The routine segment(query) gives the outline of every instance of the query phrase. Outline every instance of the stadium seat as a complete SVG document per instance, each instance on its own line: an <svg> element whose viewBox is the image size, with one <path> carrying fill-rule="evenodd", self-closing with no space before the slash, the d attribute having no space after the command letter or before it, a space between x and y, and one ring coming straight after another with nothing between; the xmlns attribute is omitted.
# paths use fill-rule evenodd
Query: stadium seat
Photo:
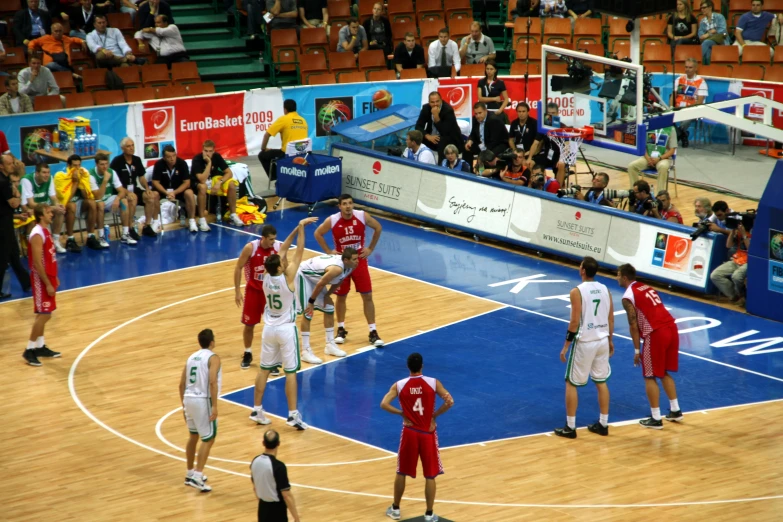
<svg viewBox="0 0 783 522"><path fill-rule="evenodd" d="M86 69L81 73L83 87L84 91L91 91L105 89L107 88L105 80L106 73L106 69Z"/></svg>
<svg viewBox="0 0 783 522"><path fill-rule="evenodd" d="M350 0L327 0L327 8L329 15L329 21L344 21L346 24L352 18L351 9L351 4Z"/></svg>
<svg viewBox="0 0 783 522"><path fill-rule="evenodd" d="M478 64L468 64L462 65L459 75L463 77L481 77L485 76L485 65L480 63Z"/></svg>
<svg viewBox="0 0 783 522"><path fill-rule="evenodd" d="M197 64L196 62L182 62L178 63L173 63L171 69L171 80L176 84L182 85L188 83L195 83L200 82L200 77Z"/></svg>
<svg viewBox="0 0 783 522"><path fill-rule="evenodd" d="M616 39L611 42L609 49L609 55L614 56L618 59L622 59L630 56L630 39Z"/></svg>
<svg viewBox="0 0 783 522"><path fill-rule="evenodd" d="M187 85L187 89L190 96L195 96L215 94L216 92L214 83L210 82L201 82Z"/></svg>
<svg viewBox="0 0 783 522"><path fill-rule="evenodd" d="M63 110L63 103L59 95L50 95L48 96L36 96L34 100L34 108L35 112L47 111L54 110Z"/></svg>
<svg viewBox="0 0 783 522"><path fill-rule="evenodd" d="M142 82L145 87L153 87L171 83L170 73L168 67L164 64L145 65L141 66L141 72Z"/></svg>
<svg viewBox="0 0 783 522"><path fill-rule="evenodd" d="M321 74L314 74L309 76L307 85L328 85L337 83L336 79L335 74L331 73L323 73Z"/></svg>
<svg viewBox="0 0 783 522"><path fill-rule="evenodd" d="M439 13L443 11L443 3L439 0L416 0L416 13Z"/></svg>
<svg viewBox="0 0 783 522"><path fill-rule="evenodd" d="M23 47L8 47L6 50L6 57L2 64L3 70L10 73L19 71L27 67L27 62L25 58Z"/></svg>
<svg viewBox="0 0 783 522"><path fill-rule="evenodd" d="M513 38L515 48L520 40L530 38L531 42L541 43L543 27L540 18L525 18L519 17L514 23ZM529 19L530 23L530 26L527 25Z"/></svg>
<svg viewBox="0 0 783 522"><path fill-rule="evenodd" d="M101 90L99 91L93 91L92 93L95 105L108 105L125 103L126 101L124 92L119 90Z"/></svg>
<svg viewBox="0 0 783 522"><path fill-rule="evenodd" d="M300 48L299 38L296 29L275 29L270 32L270 44L273 55L275 55L277 49L286 48Z"/></svg>
<svg viewBox="0 0 783 522"><path fill-rule="evenodd" d="M329 48L331 52L336 52L339 38L338 36L341 28L348 24L346 21L330 21L330 35L335 35L334 37L330 37L329 42L330 47Z"/></svg>
<svg viewBox="0 0 783 522"><path fill-rule="evenodd" d="M317 28L303 28L300 32L300 59L302 54L321 54L326 55L329 51L329 44L325 28L321 27Z"/></svg>
<svg viewBox="0 0 783 522"><path fill-rule="evenodd" d="M114 28L119 29L124 34L133 35L135 32L133 21L129 13L108 13L107 18L108 26Z"/></svg>
<svg viewBox="0 0 783 522"><path fill-rule="evenodd" d="M563 75L567 74L567 63L560 61L556 62L552 62L547 64L547 75Z"/></svg>
<svg viewBox="0 0 783 522"><path fill-rule="evenodd" d="M131 49L133 55L137 57L146 59L148 64L152 64L156 63L157 55L154 50L153 51L149 45L145 45L143 49L139 49L139 42L130 36L126 35L125 40L128 45Z"/></svg>
<svg viewBox="0 0 783 522"><path fill-rule="evenodd" d="M396 81L397 77L395 72L387 69L388 70L372 70L367 72L367 80L371 82L377 82Z"/></svg>
<svg viewBox="0 0 783 522"><path fill-rule="evenodd" d="M338 73L337 74L337 83L362 83L367 81L365 72L359 71L343 71Z"/></svg>
<svg viewBox="0 0 783 522"><path fill-rule="evenodd" d="M297 71L297 67L299 62L299 47L287 47L273 50L273 59L278 71L281 72L290 72Z"/></svg>
<svg viewBox="0 0 783 522"><path fill-rule="evenodd" d="M334 52L329 54L329 68L332 73L337 73L343 71L352 71L357 70L355 59L353 53L345 52Z"/></svg>
<svg viewBox="0 0 783 522"><path fill-rule="evenodd" d="M624 18L609 17L608 24L609 29L608 34L608 46L610 51L614 52L614 41L625 41L630 42L630 36L626 28L628 20Z"/></svg>
<svg viewBox="0 0 783 522"><path fill-rule="evenodd" d="M427 47L431 41L437 39L439 30L443 28L444 26L443 22L437 21L432 22L428 21L423 21L419 28L422 45L425 51L425 59L427 52ZM395 27L398 24L392 24L393 34L397 34ZM398 34L402 34L399 41L402 41L402 36L404 36L404 31ZM415 27L412 33L416 34ZM394 39L397 43L397 38L395 35Z"/></svg>
<svg viewBox="0 0 783 522"><path fill-rule="evenodd" d="M730 66L722 64L710 64L712 65L701 66L699 69L698 74L702 76L708 76L724 78L731 78L732 74L732 71Z"/></svg>
<svg viewBox="0 0 783 522"><path fill-rule="evenodd" d="M76 93L72 94L65 94L65 108L72 108L91 107L95 105L95 102L91 93Z"/></svg>
<svg viewBox="0 0 783 522"><path fill-rule="evenodd" d="M427 78L427 74L426 69L422 68L416 68L414 69L403 69L400 74L400 80L425 79Z"/></svg>
<svg viewBox="0 0 783 522"><path fill-rule="evenodd" d="M470 34L473 21L472 17L466 18L455 18L449 19L450 38L456 42L458 46L461 39Z"/></svg>
<svg viewBox="0 0 783 522"><path fill-rule="evenodd" d="M739 64L739 48L734 45L722 45L720 46L716 45L712 47L711 58L710 60L711 64L718 64L735 65Z"/></svg>
<svg viewBox="0 0 783 522"><path fill-rule="evenodd" d="M399 22L391 24L392 32L392 38L394 46L395 46L404 40L404 37L407 32L412 32L415 37L418 33L417 27L415 22ZM442 21L440 22L440 28L444 27ZM427 30L430 31L430 26L427 24ZM437 28L435 34L437 37ZM437 25L433 23L433 27Z"/></svg>
<svg viewBox="0 0 783 522"><path fill-rule="evenodd" d="M387 3L387 15L390 22L395 23L403 21L413 21L415 24L415 12L412 0L394 0Z"/></svg>
<svg viewBox="0 0 783 522"><path fill-rule="evenodd" d="M540 62L530 62L528 65L523 61L516 61L511 64L510 74L513 76L524 76L527 70L529 75L540 75ZM526 64L527 65L530 68L526 68Z"/></svg>
<svg viewBox="0 0 783 522"><path fill-rule="evenodd" d="M506 7L505 20L505 28L509 29L513 29L514 25L513 13L517 6L517 0L508 0Z"/></svg>
<svg viewBox="0 0 783 522"><path fill-rule="evenodd" d="M541 46L540 44L529 43L522 41L517 46L515 52L515 61L520 61L524 62L527 61L540 63L542 55Z"/></svg>
<svg viewBox="0 0 783 522"><path fill-rule="evenodd" d="M743 48L743 52L741 58L741 64L755 64L769 66L772 60L772 54L769 46L762 46L748 45Z"/></svg>
<svg viewBox="0 0 783 522"><path fill-rule="evenodd" d="M677 45L675 48L674 60L676 64L682 62L689 58L695 59L697 63L700 63L702 59L702 53L700 45Z"/></svg>
<svg viewBox="0 0 783 522"><path fill-rule="evenodd" d="M12 18L16 12L22 8L21 0L0 0L0 19Z"/></svg>
<svg viewBox="0 0 783 522"><path fill-rule="evenodd" d="M359 52L358 63L359 70L366 72L372 70L383 70L387 69L386 57L383 51L379 49Z"/></svg>
<svg viewBox="0 0 783 522"><path fill-rule="evenodd" d="M62 94L76 93L76 87L73 80L73 74L69 71L59 71L57 72L53 72L54 79L60 90L61 95Z"/></svg>
<svg viewBox="0 0 783 522"><path fill-rule="evenodd" d="M573 39L577 46L581 48L583 43L591 43L598 44L602 43L602 29L600 20L595 18L578 18L575 23L573 33Z"/></svg>
<svg viewBox="0 0 783 522"><path fill-rule="evenodd" d="M780 83L783 83L783 66L779 65L773 65L772 67L767 69L765 73L765 81Z"/></svg>
<svg viewBox="0 0 783 522"><path fill-rule="evenodd" d="M671 52L669 46L652 46L646 51L643 62L644 66L656 65L671 66Z"/></svg>
<svg viewBox="0 0 783 522"><path fill-rule="evenodd" d="M147 101L155 99L155 89L151 87L139 87L141 88L126 89L125 92L126 98L128 103Z"/></svg>
<svg viewBox="0 0 783 522"><path fill-rule="evenodd" d="M775 47L773 60L773 64L783 64L783 45L780 45L780 44Z"/></svg>
<svg viewBox="0 0 783 522"><path fill-rule="evenodd" d="M543 41L545 44L552 45L557 42L568 43L572 42L572 33L571 18L547 18L544 23L543 32Z"/></svg>
<svg viewBox="0 0 783 522"><path fill-rule="evenodd" d="M588 54L600 57L605 57L605 46L601 43L583 43L576 46L577 50L588 53Z"/></svg>
<svg viewBox="0 0 783 522"><path fill-rule="evenodd" d="M728 15L726 19L727 25L730 27L736 27L737 22L739 17L749 11L750 11L750 2L747 0L729 0L728 11ZM766 5L764 9L768 9Z"/></svg>
<svg viewBox="0 0 783 522"><path fill-rule="evenodd" d="M642 57L646 53L649 48L656 47L662 47L665 45L666 48L670 50L672 48L667 44L663 44L665 43L658 39L646 39L642 44L641 52L642 50Z"/></svg>
<svg viewBox="0 0 783 522"><path fill-rule="evenodd" d="M668 68L664 65L659 63L660 64L651 64L653 65L644 64L644 72L649 73L666 73Z"/></svg>
<svg viewBox="0 0 783 522"><path fill-rule="evenodd" d="M160 87L155 88L156 99L183 98L188 96L188 91L186 86L182 85L172 85L174 86Z"/></svg>
<svg viewBox="0 0 783 522"><path fill-rule="evenodd" d="M93 57L79 45L80 46L72 46L70 51L71 61L71 65L75 67L76 65L81 64L87 64L91 67L95 67L95 62Z"/></svg>
<svg viewBox="0 0 783 522"><path fill-rule="evenodd" d="M141 87L142 83L140 79L140 66L130 66L128 67L118 67L113 69L116 74L121 78L126 88L131 87Z"/></svg>
<svg viewBox="0 0 783 522"><path fill-rule="evenodd" d="M451 25L451 21L455 19L473 19L473 12L470 0L446 0L445 7L444 5L446 19L449 23L449 27Z"/></svg>
<svg viewBox="0 0 783 522"><path fill-rule="evenodd" d="M363 24L364 20L372 16L373 12L373 7L377 0L359 0L358 5L358 16L360 24Z"/></svg>
<svg viewBox="0 0 783 522"><path fill-rule="evenodd" d="M764 68L759 65L734 65L732 68L732 78L736 79L755 80L760 81L764 79Z"/></svg>
<svg viewBox="0 0 783 522"><path fill-rule="evenodd" d="M307 80L310 75L322 73L329 71L325 55L321 54L306 54L300 55L299 59L301 82L304 86L308 84Z"/></svg>

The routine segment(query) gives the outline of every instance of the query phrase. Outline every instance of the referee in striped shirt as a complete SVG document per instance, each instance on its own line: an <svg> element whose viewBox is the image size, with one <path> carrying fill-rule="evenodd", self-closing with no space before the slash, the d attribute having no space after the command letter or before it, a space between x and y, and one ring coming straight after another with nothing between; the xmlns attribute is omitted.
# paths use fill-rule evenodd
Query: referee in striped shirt
<svg viewBox="0 0 783 522"><path fill-rule="evenodd" d="M251 479L254 485L256 495L259 500L258 511L258 522L288 522L287 510L291 511L294 522L300 522L294 498L290 488L285 464L276 458L280 442L279 435L275 430L269 430L264 433L263 444L265 449L264 453L255 457L251 463Z"/></svg>

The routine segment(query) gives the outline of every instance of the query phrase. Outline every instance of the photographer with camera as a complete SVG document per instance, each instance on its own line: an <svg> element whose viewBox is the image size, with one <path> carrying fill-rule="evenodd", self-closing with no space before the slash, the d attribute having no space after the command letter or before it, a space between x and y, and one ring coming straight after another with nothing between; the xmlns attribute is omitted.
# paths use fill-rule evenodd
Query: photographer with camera
<svg viewBox="0 0 783 522"><path fill-rule="evenodd" d="M633 185L629 199L629 211L644 216L660 218L657 202L651 195L651 190L649 184L644 180L638 180Z"/></svg>
<svg viewBox="0 0 783 522"><path fill-rule="evenodd" d="M402 154L402 158L405 159L426 164L437 165L433 151L426 146L422 144L423 136L422 132L417 130L412 130L407 133L406 143L407 147Z"/></svg>
<svg viewBox="0 0 783 522"><path fill-rule="evenodd" d="M667 190L662 190L657 193L657 198L658 203L657 207L658 217L667 221L675 223L683 224L683 219L681 214L675 207L671 201L670 195Z"/></svg>
<svg viewBox="0 0 783 522"><path fill-rule="evenodd" d="M540 133L536 135L528 160L528 167L532 169L533 165L539 164L553 171L559 184L564 184L566 175L565 171L566 167L564 162L560 160L561 153L559 148L549 137L546 133ZM544 124L557 128L561 127L559 115L559 106L553 102L548 102L546 108L546 113L544 116Z"/></svg>
<svg viewBox="0 0 783 522"><path fill-rule="evenodd" d="M524 163L524 154L520 151L518 152L511 152L500 155L501 159L505 158L508 154L511 158L510 162L505 169L500 172L500 180L513 185L524 186L528 185L530 174Z"/></svg>
<svg viewBox="0 0 783 522"><path fill-rule="evenodd" d="M748 251L751 238L751 231L746 229L739 214L733 213L728 216L727 224L731 229L726 241L727 249L736 249L730 260L717 267L710 275L710 279L720 291L732 301L744 306L745 283L747 276Z"/></svg>
<svg viewBox="0 0 783 522"><path fill-rule="evenodd" d="M606 194L605 190L609 183L609 177L607 173L603 172L597 172L592 179L592 186L584 195L580 190L574 193L574 198L578 200L605 206L614 207L614 204L608 194Z"/></svg>
<svg viewBox="0 0 783 522"><path fill-rule="evenodd" d="M545 175L545 169L543 165L535 164L531 170L529 188L536 190L542 190L556 195L560 189L560 183L554 178Z"/></svg>
<svg viewBox="0 0 783 522"><path fill-rule="evenodd" d="M474 156L485 150L491 150L496 156L506 150L508 143L509 136L505 125L499 117L489 114L485 102L478 102L473 106L474 114L471 133L468 140L465 144L465 150L463 154L463 159L470 164L473 164Z"/></svg>
<svg viewBox="0 0 783 522"><path fill-rule="evenodd" d="M471 174L471 165L459 157L459 152L456 146L452 144L450 144L445 147L444 152L445 157L440 166L448 169L461 171Z"/></svg>
<svg viewBox="0 0 783 522"><path fill-rule="evenodd" d="M507 161L502 159L490 150L484 150L479 153L474 169L474 173L482 177L499 180L501 172L507 168Z"/></svg>

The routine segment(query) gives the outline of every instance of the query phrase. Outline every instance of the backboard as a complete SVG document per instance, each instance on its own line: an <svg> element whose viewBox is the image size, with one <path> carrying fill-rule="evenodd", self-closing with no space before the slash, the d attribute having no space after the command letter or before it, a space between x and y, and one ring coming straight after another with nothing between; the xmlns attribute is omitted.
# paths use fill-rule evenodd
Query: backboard
<svg viewBox="0 0 783 522"><path fill-rule="evenodd" d="M544 44L542 48L541 81L541 100L545 100L539 110L538 124L541 133L556 127L580 127L591 126L594 130L594 140L584 142L591 145L637 155L643 154L645 138L643 120L643 96L650 93L644 89L642 66L618 60ZM555 103L558 108L556 116L553 109L547 110L547 103Z"/></svg>

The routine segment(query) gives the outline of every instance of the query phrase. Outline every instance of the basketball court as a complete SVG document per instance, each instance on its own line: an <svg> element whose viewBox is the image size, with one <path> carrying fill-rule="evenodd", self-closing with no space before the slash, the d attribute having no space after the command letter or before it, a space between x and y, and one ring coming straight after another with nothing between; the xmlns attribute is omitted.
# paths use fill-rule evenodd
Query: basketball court
<svg viewBox="0 0 783 522"><path fill-rule="evenodd" d="M387 345L381 349L368 348L360 298L352 293L348 301L346 359L323 356L321 318L315 317L311 344L324 365L304 367L299 377L300 410L313 429L299 433L285 425L282 378L269 383L264 403L283 439L279 456L288 466L302 520L381 521L391 500L400 421L378 407L390 384L406 375L405 359L413 350L424 354L425 374L439 378L455 398L456 406L438 421L445 476L439 477L436 513L450 520L625 520L643 517L655 506L657 515L688 519L777 519L783 502L779 424L783 385L783 325L677 295L663 295L681 330L681 369L676 379L686 422L656 431L641 429L635 421L649 414L640 370L632 366L633 350L624 316L617 314L609 437L598 437L581 428L575 441L549 435L564 423L563 366L558 358L569 313L566 294L579 281L576 268L382 218L383 236L370 258L379 330ZM231 285L234 262L243 245L260 233L260 225L239 229L214 225L212 233L193 235L178 229L131 249L113 242L109 251L61 257L58 309L47 330L47 344L64 354L40 368L27 368L20 356L31 321L31 301L24 299L0 304L0 334L5 339L2 360L10 375L3 387L8 413L4 416L6 479L4 514L8 520L37 520L50 512L65 520L247 520L255 516L256 502L249 479L249 463L260 451L263 428L248 420L256 369L241 371L241 327ZM186 435L177 389L183 363L195 349L198 330L213 328L224 367L218 434L206 472L214 491L205 495L183 485ZM409 480L402 507L404 520L423 514L423 479ZM284 237L307 212L302 207L269 213L268 220ZM579 428L595 421L598 414L594 387L580 389ZM603 277L620 311L620 289L610 277ZM315 210L321 220L336 210L332 206ZM307 247L318 247L309 229Z"/></svg>

